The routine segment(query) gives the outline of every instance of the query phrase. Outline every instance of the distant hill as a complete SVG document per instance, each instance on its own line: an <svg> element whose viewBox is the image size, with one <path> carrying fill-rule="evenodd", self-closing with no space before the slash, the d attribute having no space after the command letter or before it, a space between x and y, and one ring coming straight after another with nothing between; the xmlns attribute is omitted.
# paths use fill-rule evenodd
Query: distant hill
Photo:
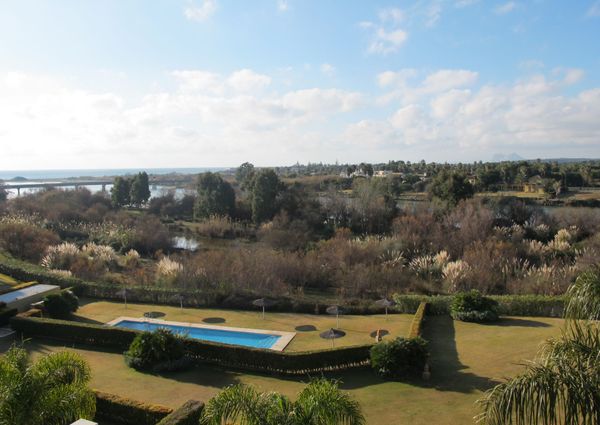
<svg viewBox="0 0 600 425"><path fill-rule="evenodd" d="M526 159L516 153L512 152L514 153L506 154L500 154L498 153L493 155L492 158L491 162L495 162L514 161L519 161L524 160Z"/></svg>

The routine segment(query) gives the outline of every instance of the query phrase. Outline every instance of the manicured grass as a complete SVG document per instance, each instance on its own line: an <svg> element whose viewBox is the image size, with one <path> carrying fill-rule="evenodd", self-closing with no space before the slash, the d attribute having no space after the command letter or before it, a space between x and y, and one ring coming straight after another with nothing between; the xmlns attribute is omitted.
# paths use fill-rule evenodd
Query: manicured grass
<svg viewBox="0 0 600 425"><path fill-rule="evenodd" d="M360 402L369 424L453 425L474 423L472 419L478 412L475 402L485 390L503 377L516 375L523 368L519 363L534 357L541 342L550 337L559 335L562 320L545 318L507 318L493 325L454 322L448 317L429 317L426 326L426 337L430 340L432 376L428 382L418 381L412 383L384 382L367 369L333 374L329 377L341 380L341 386ZM94 351L87 348L68 348L82 354L90 363L93 373L92 386L100 390L143 401L175 407L191 398L206 401L224 387L236 383L252 384L265 391L274 390L293 396L298 393L309 378L284 378L236 372L207 366L197 367L189 371L160 375L142 374L126 367L120 353ZM35 355L58 350L62 347L54 343L36 340L28 343L28 348Z"/></svg>
<svg viewBox="0 0 600 425"><path fill-rule="evenodd" d="M129 304L126 309L123 303L100 301L83 301L76 315L83 320L104 323L108 322L120 316L142 317L144 312L157 311L164 313L163 319L177 321L201 323L203 319L218 318L226 320L215 325L272 330L298 332L291 343L286 347L285 351L299 351L319 349L332 347L332 341L320 338L319 334L324 331L337 326L335 316L321 315L274 313L267 312L263 320L260 310L251 311L181 308L169 306L158 306L143 304ZM357 316L344 315L340 316L340 328L347 334L342 338L335 340L335 346L344 346L371 343L375 341L369 334L378 329L385 329L389 331L391 337L407 335L413 315L403 314L389 315L386 320L385 315ZM308 331L299 331L295 328L300 326L312 326L316 330Z"/></svg>

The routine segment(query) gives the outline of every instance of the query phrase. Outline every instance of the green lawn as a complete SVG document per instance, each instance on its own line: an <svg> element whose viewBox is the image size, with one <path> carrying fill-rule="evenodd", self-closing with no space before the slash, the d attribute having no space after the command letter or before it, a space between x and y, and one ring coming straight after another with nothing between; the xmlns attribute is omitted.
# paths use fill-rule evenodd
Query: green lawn
<svg viewBox="0 0 600 425"><path fill-rule="evenodd" d="M298 332L291 343L286 347L285 351L300 351L324 348L331 348L332 342L319 337L320 333L336 326L336 316L322 315L275 313L266 313L264 320L260 311L244 311L188 308L181 309L176 307L166 306L156 306L144 304L129 304L126 309L123 303L103 301L84 301L76 315L82 320L104 323L108 322L120 316L142 317L144 312L157 311L164 313L163 319L177 321L201 323L203 319L219 318L225 321L216 325L272 330ZM406 336L412 321L412 315L402 314L398 315L389 315L386 319L385 315L361 316L340 316L340 327L347 335L335 341L336 346L363 344L375 341L369 334L378 329L384 329L389 331L391 336ZM315 330L309 331L296 331L298 326L313 326Z"/></svg>
<svg viewBox="0 0 600 425"><path fill-rule="evenodd" d="M329 376L341 380L341 386L360 402L369 424L455 425L473 423L472 418L478 412L475 403L483 391L504 377L514 375L523 369L519 362L533 358L541 342L545 339L559 334L562 320L542 318L506 318L494 325L484 325L456 322L447 317L429 317L426 326L426 336L431 342L432 378L427 382L402 383L382 381L369 370L355 370ZM175 407L191 398L206 401L225 386L235 383L253 384L264 390L276 390L292 396L299 392L308 378L283 378L225 370L208 366L197 367L190 371L160 375L143 374L127 368L120 353L97 351L79 347L69 349L79 352L90 362L93 373L92 386L100 390L143 401ZM61 349L59 344L36 340L27 344L34 356ZM297 315L297 322L311 319L311 316ZM167 310L167 307L154 307L155 310ZM260 321L255 317L249 326ZM221 311L224 316L230 313Z"/></svg>

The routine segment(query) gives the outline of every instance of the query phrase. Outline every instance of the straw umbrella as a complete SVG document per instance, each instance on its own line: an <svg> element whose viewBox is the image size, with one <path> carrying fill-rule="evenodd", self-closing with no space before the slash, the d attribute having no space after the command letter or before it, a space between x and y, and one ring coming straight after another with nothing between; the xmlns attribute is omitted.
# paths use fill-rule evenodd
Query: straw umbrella
<svg viewBox="0 0 600 425"><path fill-rule="evenodd" d="M332 347L336 346L335 345L335 339L345 336L345 332L342 331L338 329L335 329L331 328L331 329L321 333L320 337L324 339L330 339L332 342Z"/></svg>
<svg viewBox="0 0 600 425"><path fill-rule="evenodd" d="M126 288L123 288L123 289L117 292L116 295L121 296L124 298L125 309L127 309L127 295L129 292L130 291Z"/></svg>
<svg viewBox="0 0 600 425"><path fill-rule="evenodd" d="M272 306L274 303L274 301L269 300L265 298L261 298L253 301L252 303L254 306L261 307L262 309L262 317L264 320L265 316L265 307Z"/></svg>
<svg viewBox="0 0 600 425"><path fill-rule="evenodd" d="M184 295L180 293L178 293L173 296L172 297L171 299L175 301L179 301L180 305L180 309L183 309L183 305Z"/></svg>
<svg viewBox="0 0 600 425"><path fill-rule="evenodd" d="M336 327L339 328L339 315L343 313L342 309L339 306L335 305L331 305L333 306L329 306L326 310L327 313L331 315L335 315L336 317Z"/></svg>
<svg viewBox="0 0 600 425"><path fill-rule="evenodd" d="M388 312L388 308L396 304L395 303L395 302L390 300L386 298L382 298L374 303L380 307L384 307L385 309L386 320L387 320Z"/></svg>

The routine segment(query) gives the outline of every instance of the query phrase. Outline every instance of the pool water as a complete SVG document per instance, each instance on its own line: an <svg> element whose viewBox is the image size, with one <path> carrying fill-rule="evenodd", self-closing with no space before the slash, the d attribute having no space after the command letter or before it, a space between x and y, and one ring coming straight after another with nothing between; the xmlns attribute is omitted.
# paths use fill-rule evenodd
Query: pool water
<svg viewBox="0 0 600 425"><path fill-rule="evenodd" d="M174 333L190 338L195 339L233 345L238 345L256 348L271 348L281 337L277 335L237 331L183 326L145 322L127 320L123 320L114 324L114 326L131 329L145 331L153 331L161 328L170 330Z"/></svg>

